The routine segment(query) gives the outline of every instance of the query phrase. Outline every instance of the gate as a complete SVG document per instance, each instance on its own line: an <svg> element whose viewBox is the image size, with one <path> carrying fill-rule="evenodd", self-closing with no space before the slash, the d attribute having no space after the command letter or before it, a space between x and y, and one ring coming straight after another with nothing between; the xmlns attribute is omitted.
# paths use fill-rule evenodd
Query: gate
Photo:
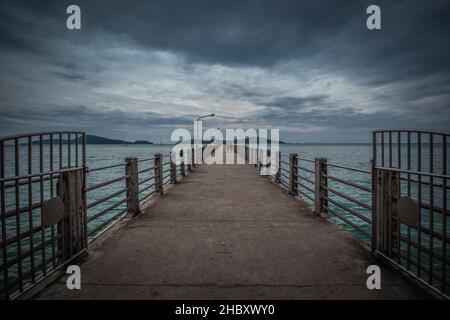
<svg viewBox="0 0 450 320"><path fill-rule="evenodd" d="M0 252L0 299L14 299L46 278L86 250L86 208L85 191L86 153L85 132L44 132L0 138L0 203L1 209Z"/></svg>
<svg viewBox="0 0 450 320"><path fill-rule="evenodd" d="M399 130L373 131L373 210L372 247L376 253L405 271L429 287L448 298L450 296L449 283L450 262L449 257L449 212L448 208L449 196L448 153L449 134L429 131Z"/></svg>

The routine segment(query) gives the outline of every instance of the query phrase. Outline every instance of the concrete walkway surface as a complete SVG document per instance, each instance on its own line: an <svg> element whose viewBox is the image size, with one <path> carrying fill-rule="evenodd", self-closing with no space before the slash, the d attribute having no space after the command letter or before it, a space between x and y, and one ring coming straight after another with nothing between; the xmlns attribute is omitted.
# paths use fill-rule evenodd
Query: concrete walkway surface
<svg viewBox="0 0 450 320"><path fill-rule="evenodd" d="M314 215L304 203L290 196L267 178L259 176L257 169L250 165L202 165L168 191L166 195L150 204L141 215L105 236L104 240L95 241L89 250L89 257L81 264L82 290L67 290L64 277L44 290L37 298L46 299L422 299L430 297L395 272L381 265L382 290L368 290L366 286L366 269L369 265L378 264L354 236L336 225Z"/></svg>

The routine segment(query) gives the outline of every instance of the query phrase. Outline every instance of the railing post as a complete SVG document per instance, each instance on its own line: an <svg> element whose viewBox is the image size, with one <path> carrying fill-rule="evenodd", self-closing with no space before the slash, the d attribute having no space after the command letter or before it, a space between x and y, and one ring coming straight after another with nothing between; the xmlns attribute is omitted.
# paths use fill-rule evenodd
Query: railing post
<svg viewBox="0 0 450 320"><path fill-rule="evenodd" d="M327 158L315 158L315 214L320 216L327 215L327 211L324 207L328 208L328 202L327 200L328 194L326 189L328 185L328 180L326 176L327 172Z"/></svg>
<svg viewBox="0 0 450 320"><path fill-rule="evenodd" d="M376 249L391 258L399 258L399 246L400 242L398 230L398 202L400 195L399 186L400 176L398 172L379 169L376 169L376 211L375 223L376 225ZM416 211L420 212L420 208Z"/></svg>
<svg viewBox="0 0 450 320"><path fill-rule="evenodd" d="M245 157L244 155L245 159L245 163L248 164L249 162L249 150L247 145L245 145Z"/></svg>
<svg viewBox="0 0 450 320"><path fill-rule="evenodd" d="M162 154L158 153L159 154L155 154L154 166L155 174L155 192L161 195L165 194L164 193L163 182L163 165Z"/></svg>
<svg viewBox="0 0 450 320"><path fill-rule="evenodd" d="M82 170L74 170L72 171L61 172L59 183L59 197L62 201L63 208L64 208L61 220L61 237L60 242L62 250L63 260L67 261L88 246L85 242L85 234L87 231L84 227L84 221L85 217L84 212L84 204L82 192Z"/></svg>
<svg viewBox="0 0 450 320"><path fill-rule="evenodd" d="M181 177L185 177L186 173L185 175L185 165L183 160L180 165L180 169Z"/></svg>
<svg viewBox="0 0 450 320"><path fill-rule="evenodd" d="M177 184L177 172L176 163L171 160L170 163L170 174L171 184Z"/></svg>
<svg viewBox="0 0 450 320"><path fill-rule="evenodd" d="M275 183L281 183L281 153L279 150L278 155L278 169L275 175Z"/></svg>
<svg viewBox="0 0 450 320"><path fill-rule="evenodd" d="M296 196L298 193L298 186L297 182L298 177L297 158L297 154L290 154L289 157L290 170L289 171L289 194Z"/></svg>
<svg viewBox="0 0 450 320"><path fill-rule="evenodd" d="M127 178L126 180L127 196L128 200L127 203L128 215L135 216L140 213L139 198L139 192L138 169L138 159L135 157L126 157L126 173Z"/></svg>

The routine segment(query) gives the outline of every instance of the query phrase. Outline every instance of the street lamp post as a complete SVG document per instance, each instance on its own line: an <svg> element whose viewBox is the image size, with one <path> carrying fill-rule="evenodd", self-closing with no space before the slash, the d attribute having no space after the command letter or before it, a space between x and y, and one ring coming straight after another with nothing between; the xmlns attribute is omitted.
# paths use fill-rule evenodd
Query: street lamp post
<svg viewBox="0 0 450 320"><path fill-rule="evenodd" d="M201 119L209 117L214 117L215 115L214 113L206 115L197 117L195 122L194 125L194 140L196 140L196 138L195 138L197 134L196 131L198 131L198 125L200 124L196 123ZM202 148L200 149L199 150L196 146L194 147L195 159L198 159L202 157L201 153L204 146L203 142L203 138L201 135L200 139L201 139ZM197 162L196 160L194 164L198 163ZM200 127L201 128L201 124ZM201 129L199 130L201 131Z"/></svg>
<svg viewBox="0 0 450 320"><path fill-rule="evenodd" d="M213 114L204 115L204 116L197 117L196 121L200 121L198 120L208 117L214 117L215 116L214 112Z"/></svg>

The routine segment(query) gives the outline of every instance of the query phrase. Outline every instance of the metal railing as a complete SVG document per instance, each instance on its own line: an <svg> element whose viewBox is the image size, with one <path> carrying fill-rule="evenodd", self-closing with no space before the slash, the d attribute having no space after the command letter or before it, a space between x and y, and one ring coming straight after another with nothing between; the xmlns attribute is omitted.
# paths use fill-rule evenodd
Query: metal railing
<svg viewBox="0 0 450 320"><path fill-rule="evenodd" d="M173 164L170 154L163 155L159 154L140 160L130 157L121 162L93 168L86 167L86 140L84 132L42 132L34 134L11 136L0 139L0 199L1 215L0 244L0 299L14 299L54 273L86 251L88 242L94 239L105 230L128 215L133 216L141 212L141 205L147 200L158 194L164 193L166 185L177 183L185 174L185 168L191 171L194 166L190 159L184 159ZM55 203L61 206L51 210Z"/></svg>
<svg viewBox="0 0 450 320"><path fill-rule="evenodd" d="M0 196L1 218L0 243L1 252L0 265L0 298L13 298L35 285L58 269L62 263L70 258L65 248L70 249L70 254L75 255L81 252L85 246L82 239L77 243L77 247L64 243L74 230L67 228L64 222L53 224L46 222L46 206L48 201L64 190L58 183L62 177L77 172L83 174L86 161L85 134L81 132L63 131L65 132L41 132L30 134L10 136L0 139ZM86 221L82 210L76 221L82 227ZM79 199L84 204L84 196Z"/></svg>
<svg viewBox="0 0 450 320"><path fill-rule="evenodd" d="M310 158L300 157L296 154L285 154L281 153L278 175L280 176L279 182L281 186L285 188L293 195L297 196L313 207L315 214L338 219L341 223L350 230L355 231L358 237L362 238L366 243L370 243L372 236L371 232L372 218L372 204L371 170L368 170L335 164L330 163L324 158L308 159ZM363 175L364 177L359 178L355 174Z"/></svg>
<svg viewBox="0 0 450 320"><path fill-rule="evenodd" d="M450 297L450 291L449 226L449 212L448 207L449 197L448 152L450 134L430 131L404 130L373 131L373 164L376 202L374 211L377 218L376 232L382 237L383 232L388 238L385 246L374 244L376 252L400 267L440 293ZM405 205L409 201L410 205L407 209L411 212L410 216L405 215ZM382 224L383 218L390 223L390 231ZM395 208L390 213L382 210L387 206ZM383 199L382 194L383 190L390 195L389 199Z"/></svg>
<svg viewBox="0 0 450 320"><path fill-rule="evenodd" d="M178 160L177 163L173 162L171 154L161 155L156 154L152 157L142 159L132 158L127 158L125 162L91 169L87 168L87 180L94 178L95 184L86 187L87 198L93 198L93 200L87 204L88 235L91 237L117 222L128 214L135 215L140 212L140 205L154 196L161 193L169 184L176 184L180 178L185 176L185 166L183 161ZM113 178L106 180L96 179L91 174L105 171L108 170L107 174L102 174L101 177L106 175ZM162 174L162 183L158 181L159 170ZM97 192L103 188L107 190L103 193ZM95 212L95 208L101 208ZM135 198L133 201L133 194Z"/></svg>
<svg viewBox="0 0 450 320"><path fill-rule="evenodd" d="M331 218L353 232L366 243L371 245L372 250L447 299L450 295L449 222L449 191L448 159L449 134L430 131L400 130L373 131L373 152L372 167L368 169L330 163L324 158L311 159L300 157L295 154L280 154L278 172L274 175L275 181L291 193L313 206L315 214Z"/></svg>

